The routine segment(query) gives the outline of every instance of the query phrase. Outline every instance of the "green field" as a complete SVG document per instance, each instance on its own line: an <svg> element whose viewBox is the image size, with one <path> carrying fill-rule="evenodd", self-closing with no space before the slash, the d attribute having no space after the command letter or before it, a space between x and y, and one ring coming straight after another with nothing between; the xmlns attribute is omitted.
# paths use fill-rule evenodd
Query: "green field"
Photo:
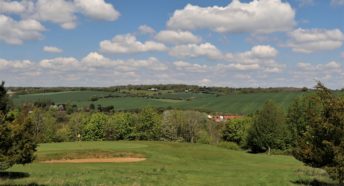
<svg viewBox="0 0 344 186"><path fill-rule="evenodd" d="M0 181L0 185L114 185L229 185L291 185L303 183L308 184L315 178L319 179L323 181L328 181L326 175L323 171L306 167L292 157L277 155L270 156L263 154L251 154L241 151L234 151L210 145L161 142L118 141L116 142L81 142L49 144L41 144L37 153L37 159L41 160L67 156L71 154L83 154L83 152L96 152L98 151L110 153L121 152L135 153L143 155L148 159L146 161L131 163L89 163L73 164L69 163L51 164L36 162L25 166L17 165L7 171L12 171L12 179L4 179L4 175Z"/></svg>
<svg viewBox="0 0 344 186"><path fill-rule="evenodd" d="M140 109L148 106L165 108L169 107L183 109L200 110L210 112L220 112L236 114L248 114L253 113L261 107L267 100L271 99L280 104L283 108L287 108L293 99L304 94L301 92L288 92L266 93L258 93L236 94L217 96L215 94L193 93L167 93L167 92L160 94L157 98L139 97L132 96L118 97L102 98L96 101L91 101L91 98L96 96L101 97L109 95L121 95L118 93L95 91L69 91L65 92L61 92L41 94L33 94L21 95L13 97L13 101L16 106L26 102L32 102L42 100L50 100L58 104L66 103L78 105L80 107L88 107L90 104L106 106L113 106L117 110Z"/></svg>

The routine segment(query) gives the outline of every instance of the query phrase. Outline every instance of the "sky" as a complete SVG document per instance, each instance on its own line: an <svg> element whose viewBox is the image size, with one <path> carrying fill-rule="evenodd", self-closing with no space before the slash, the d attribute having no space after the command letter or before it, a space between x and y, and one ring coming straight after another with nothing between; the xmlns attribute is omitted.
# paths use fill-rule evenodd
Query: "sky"
<svg viewBox="0 0 344 186"><path fill-rule="evenodd" d="M332 89L344 89L344 0L187 0L170 1L153 0L0 0L0 80L4 80L7 86L38 86L42 87L63 86L79 86L96 87L135 84L189 84L205 86L250 87L313 87L319 80Z"/></svg>

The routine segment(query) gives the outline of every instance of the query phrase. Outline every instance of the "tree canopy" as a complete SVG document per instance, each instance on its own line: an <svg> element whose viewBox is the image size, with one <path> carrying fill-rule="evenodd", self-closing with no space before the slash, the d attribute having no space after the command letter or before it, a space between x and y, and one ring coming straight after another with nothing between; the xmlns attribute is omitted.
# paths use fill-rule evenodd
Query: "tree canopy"
<svg viewBox="0 0 344 186"><path fill-rule="evenodd" d="M34 159L34 153L36 150L36 143L33 137L34 132L32 123L28 116L28 110L24 108L17 114L15 118L8 117L8 100L5 87L4 86L4 82L2 82L0 86L0 149L0 171L7 169L15 164L26 164L32 162Z"/></svg>
<svg viewBox="0 0 344 186"><path fill-rule="evenodd" d="M316 94L305 96L298 104L294 103L290 110L289 121L294 128L296 141L293 153L294 157L308 165L313 167L324 168L329 174L333 178L343 183L344 179L344 102L343 98L335 95L323 85L319 82L316 87ZM294 127L298 125L300 127Z"/></svg>

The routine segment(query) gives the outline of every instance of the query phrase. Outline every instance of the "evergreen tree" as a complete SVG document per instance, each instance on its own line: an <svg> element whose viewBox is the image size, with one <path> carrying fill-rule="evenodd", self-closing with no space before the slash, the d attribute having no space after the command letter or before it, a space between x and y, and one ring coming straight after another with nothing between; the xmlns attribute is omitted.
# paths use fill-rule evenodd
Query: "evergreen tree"
<svg viewBox="0 0 344 186"><path fill-rule="evenodd" d="M7 105L8 101L6 93L6 89L4 87L4 81L0 86L0 171L5 170L9 168L15 164L26 164L32 162L34 158L34 153L36 150L36 143L33 137L34 132L32 123L27 115L28 115L28 110L24 109L19 114L14 120L8 119L7 115L8 110Z"/></svg>

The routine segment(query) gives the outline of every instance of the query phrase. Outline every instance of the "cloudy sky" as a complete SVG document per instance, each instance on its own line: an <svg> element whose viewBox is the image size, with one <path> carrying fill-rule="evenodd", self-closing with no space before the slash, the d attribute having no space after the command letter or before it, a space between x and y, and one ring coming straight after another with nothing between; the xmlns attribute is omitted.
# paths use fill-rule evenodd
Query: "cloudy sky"
<svg viewBox="0 0 344 186"><path fill-rule="evenodd" d="M193 0L164 1L160 0L7 0L0 0L0 80L5 80L8 86L104 86L134 84L156 84L177 83L213 86L248 87L274 87L278 86L313 87L318 79L331 88L344 88L344 0L205 0L201 1Z"/></svg>

